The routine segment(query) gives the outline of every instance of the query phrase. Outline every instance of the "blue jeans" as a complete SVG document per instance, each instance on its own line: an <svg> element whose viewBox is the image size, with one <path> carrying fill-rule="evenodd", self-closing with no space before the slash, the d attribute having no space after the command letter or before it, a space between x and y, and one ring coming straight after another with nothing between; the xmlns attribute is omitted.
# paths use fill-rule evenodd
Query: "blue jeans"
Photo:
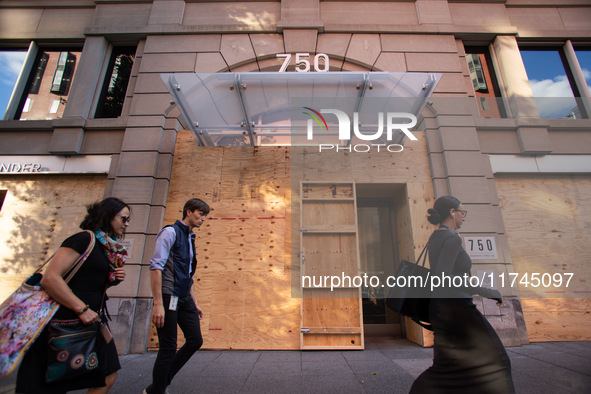
<svg viewBox="0 0 591 394"><path fill-rule="evenodd" d="M198 349L202 346L203 342L201 333L199 316L194 302L191 295L178 299L177 311L172 311L168 308L170 301L171 295L163 294L163 304L165 308L165 318L163 328L157 328L159 343L159 348L153 371L153 383L145 390L150 394L160 394L165 393L166 388L178 372ZM184 345L177 351L177 323L184 335L186 341Z"/></svg>

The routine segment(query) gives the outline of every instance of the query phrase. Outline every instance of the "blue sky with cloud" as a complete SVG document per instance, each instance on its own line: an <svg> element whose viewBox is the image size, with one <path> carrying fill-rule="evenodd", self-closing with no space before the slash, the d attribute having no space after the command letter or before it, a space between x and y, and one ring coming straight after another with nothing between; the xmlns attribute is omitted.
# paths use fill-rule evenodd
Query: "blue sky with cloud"
<svg viewBox="0 0 591 394"><path fill-rule="evenodd" d="M566 116L576 105L575 99L566 99L574 96L570 83L566 75L565 69L558 51L524 50L521 54L528 76L534 97L543 99L536 100L541 117L556 118ZM591 51L577 51L577 56L588 86L591 86Z"/></svg>
<svg viewBox="0 0 591 394"><path fill-rule="evenodd" d="M19 74L26 55L26 51L11 52L9 51L0 51L0 113L3 117L13 89Z"/></svg>

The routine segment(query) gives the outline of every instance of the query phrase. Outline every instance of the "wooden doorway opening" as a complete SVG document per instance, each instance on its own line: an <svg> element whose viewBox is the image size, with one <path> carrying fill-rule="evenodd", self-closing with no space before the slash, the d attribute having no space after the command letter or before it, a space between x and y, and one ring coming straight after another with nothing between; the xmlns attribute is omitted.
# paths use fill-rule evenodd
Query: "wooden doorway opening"
<svg viewBox="0 0 591 394"><path fill-rule="evenodd" d="M399 315L386 307L385 302L388 295L389 288L386 283L388 277L394 275L398 259L398 231L397 206L404 205L398 200L404 196L405 184L357 184L357 210L359 233L360 269L369 277L379 278L379 286L367 286L362 288L363 325L366 339L381 337L398 338L402 336L403 329L401 319ZM373 284L378 283L376 279Z"/></svg>

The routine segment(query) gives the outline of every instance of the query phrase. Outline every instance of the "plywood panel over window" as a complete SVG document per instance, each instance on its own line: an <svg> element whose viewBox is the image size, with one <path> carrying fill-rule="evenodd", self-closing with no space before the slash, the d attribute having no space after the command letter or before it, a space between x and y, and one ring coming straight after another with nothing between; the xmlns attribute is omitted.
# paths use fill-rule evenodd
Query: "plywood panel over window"
<svg viewBox="0 0 591 394"><path fill-rule="evenodd" d="M299 328L300 300L291 296L290 224L290 170L289 147L199 147L189 131L180 131L177 136L173 166L167 200L164 225L181 218L183 205L190 198L201 198L210 205L211 211L201 228L195 230L198 265L194 278L197 298L204 315L201 325L205 349L299 349ZM152 324L148 349L155 349L158 345L155 329ZM179 331L179 346L184 342Z"/></svg>
<svg viewBox="0 0 591 394"><path fill-rule="evenodd" d="M59 247L65 238L80 230L79 225L86 213L86 205L102 199L106 182L106 175L88 176L69 175L65 176L53 175L1 175L0 180L0 191L6 194L0 212L0 246L0 302L9 296L20 284L28 276Z"/></svg>
<svg viewBox="0 0 591 394"><path fill-rule="evenodd" d="M536 273L562 274L569 272L574 273L569 289L563 286L559 288L549 288L527 286L523 283L518 284L529 338L531 342L565 340L591 340L591 305L587 282L591 276L591 225L591 177L585 176L496 176L496 183L515 271L521 275Z"/></svg>

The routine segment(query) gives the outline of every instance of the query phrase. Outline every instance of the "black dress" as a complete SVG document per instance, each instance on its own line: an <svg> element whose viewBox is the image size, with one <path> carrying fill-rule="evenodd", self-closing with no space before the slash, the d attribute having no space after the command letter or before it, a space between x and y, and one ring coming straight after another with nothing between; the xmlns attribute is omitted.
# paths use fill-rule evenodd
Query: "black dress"
<svg viewBox="0 0 591 394"><path fill-rule="evenodd" d="M475 293L474 289L452 287L436 291L431 299L429 316L434 330L434 356L433 365L421 374L415 381L410 391L412 393L514 393L510 361L503 345L493 328L472 302L471 294ZM429 256L432 273L439 276L443 273L462 276L466 273L470 276L471 259L462 247L460 237L448 230L436 230L429 240Z"/></svg>
<svg viewBox="0 0 591 394"><path fill-rule="evenodd" d="M77 379L61 382L46 384L44 378L46 369L47 329L45 329L24 356L18 371L16 393L63 393L74 390L105 386L105 376L115 372L121 368L114 339L107 345L102 336L98 335L98 344L99 368ZM100 311L102 304L104 291L108 282L109 264L102 245L96 240L95 245L89 256L68 284L74 294L95 311ZM66 239L61 246L71 248L82 254L86 249L90 241L90 235L86 232L80 232ZM60 307L53 318L62 320L77 319L76 314L68 308Z"/></svg>

